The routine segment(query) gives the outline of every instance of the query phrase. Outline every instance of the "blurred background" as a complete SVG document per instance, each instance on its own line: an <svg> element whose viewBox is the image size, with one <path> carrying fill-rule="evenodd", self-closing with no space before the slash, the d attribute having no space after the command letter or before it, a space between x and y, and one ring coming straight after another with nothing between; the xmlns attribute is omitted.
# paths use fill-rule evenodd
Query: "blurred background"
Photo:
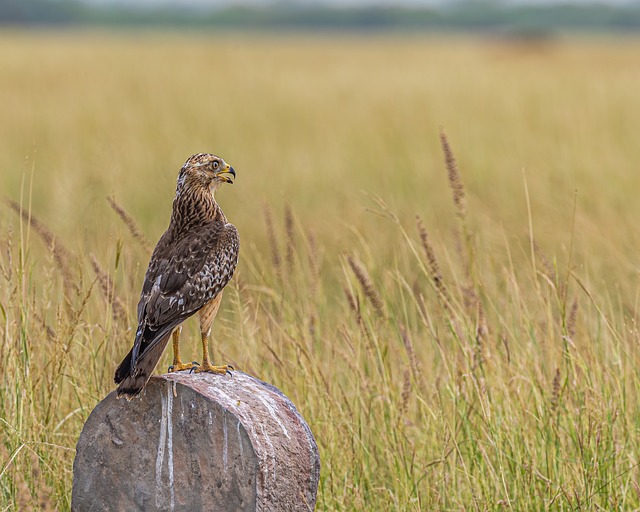
<svg viewBox="0 0 640 512"><path fill-rule="evenodd" d="M634 32L640 24L640 4L634 0L398 0L246 0L242 1L216 0L3 0L0 9L0 20L5 23L69 25L88 24L96 26L144 26L199 27L203 29L294 29L411 30L444 32L451 31L507 33L528 36L540 36L566 30L586 31Z"/></svg>
<svg viewBox="0 0 640 512"><path fill-rule="evenodd" d="M92 215L95 208L105 207L104 194L114 194L135 211L136 218L157 235L167 221L157 218L156 205L170 202L175 171L190 153L206 150L219 152L247 175L226 199L235 218L256 219L264 202L288 202L313 213L317 228L335 237L337 219L359 220L353 205L367 203L366 194L382 194L402 215L413 217L417 204L426 206L425 215L437 215L447 197L430 191L447 183L439 169L438 131L445 128L457 146L472 197L502 222L512 222L516 204L522 205L523 170L531 174L532 202L542 201L548 214L538 221L557 227L556 213L579 190L605 178L618 187L598 187L598 198L585 193L580 200L594 216L636 206L615 201L602 212L602 197L637 183L635 169L638 69L636 32L640 26L640 2L406 1L255 2L58 0L3 0L0 4L0 93L4 99L0 132L0 180L5 193L17 201L27 176L34 207L64 233L79 233L76 221L109 222L109 217ZM144 183L143 191L132 185L132 175ZM251 196L250 204L232 203Z"/></svg>

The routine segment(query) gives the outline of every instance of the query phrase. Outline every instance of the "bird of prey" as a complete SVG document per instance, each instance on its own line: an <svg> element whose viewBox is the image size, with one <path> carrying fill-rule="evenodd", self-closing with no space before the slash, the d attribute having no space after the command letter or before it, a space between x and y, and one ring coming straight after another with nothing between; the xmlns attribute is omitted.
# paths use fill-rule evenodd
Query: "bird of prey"
<svg viewBox="0 0 640 512"><path fill-rule="evenodd" d="M131 399L140 393L148 381L170 338L173 338L173 363L169 371L191 370L196 372L229 373L230 365L214 366L209 361L208 345L212 324L221 302L223 290L233 275L237 264L239 249L239 237L236 227L229 223L213 195L222 183L233 183L235 170L221 158L212 154L201 153L190 156L179 172L176 192L169 227L160 239L151 257L138 305L138 327L133 348L116 369L114 381L118 384L117 395ZM199 317L203 355L202 363L183 363L180 356L179 343L182 322L197 313Z"/></svg>

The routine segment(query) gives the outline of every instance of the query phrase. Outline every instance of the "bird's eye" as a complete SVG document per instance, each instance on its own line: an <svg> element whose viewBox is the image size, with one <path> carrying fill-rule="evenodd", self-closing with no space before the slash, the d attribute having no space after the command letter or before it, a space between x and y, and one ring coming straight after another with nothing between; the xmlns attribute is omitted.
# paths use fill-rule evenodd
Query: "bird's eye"
<svg viewBox="0 0 640 512"><path fill-rule="evenodd" d="M219 162L217 161L216 160L213 164L213 168L216 169L219 167Z"/></svg>

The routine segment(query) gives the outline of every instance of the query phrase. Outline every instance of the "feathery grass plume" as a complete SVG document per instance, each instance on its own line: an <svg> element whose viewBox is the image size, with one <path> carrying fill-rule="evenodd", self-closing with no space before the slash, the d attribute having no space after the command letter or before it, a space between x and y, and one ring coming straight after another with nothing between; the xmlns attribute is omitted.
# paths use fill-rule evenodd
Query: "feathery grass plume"
<svg viewBox="0 0 640 512"><path fill-rule="evenodd" d="M559 402L560 392L560 385L561 373L559 368L556 368L554 376L552 383L552 389L551 406L552 412L556 410Z"/></svg>
<svg viewBox="0 0 640 512"><path fill-rule="evenodd" d="M477 369L482 367L485 361L484 350L484 342L481 336L476 336L476 341L475 346L473 350L473 361L471 369L474 371Z"/></svg>
<svg viewBox="0 0 640 512"><path fill-rule="evenodd" d="M77 293L79 293L79 288L77 283L70 268L71 262L74 259L71 252L67 249L59 242L54 234L38 219L31 212L24 209L16 202L8 198L6 201L10 208L20 215L24 221L28 222L33 229L40 237L52 253L55 261L58 265L63 277L63 285L65 290L68 291L70 286Z"/></svg>
<svg viewBox="0 0 640 512"><path fill-rule="evenodd" d="M511 354L509 346L509 340L504 334L500 336L500 339L505 349L506 354L507 358L507 363L511 363Z"/></svg>
<svg viewBox="0 0 640 512"><path fill-rule="evenodd" d="M124 223L133 237L145 250L148 254L152 252L152 247L134 220L116 200L114 196L107 196L106 199L110 206L118 216Z"/></svg>
<svg viewBox="0 0 640 512"><path fill-rule="evenodd" d="M406 368L403 373L403 382L401 394L401 398L400 403L398 409L398 422L407 414L411 389L411 372Z"/></svg>
<svg viewBox="0 0 640 512"><path fill-rule="evenodd" d="M94 271L98 279L101 291L106 301L110 302L111 308L111 312L114 320L126 323L127 318L126 307L121 299L117 295L113 281L110 277L102 268L95 255L92 252L89 256Z"/></svg>
<svg viewBox="0 0 640 512"><path fill-rule="evenodd" d="M478 309L477 321L476 330L476 336L478 339L485 340L489 334L489 330L487 322L487 316L482 302L478 299L477 305Z"/></svg>
<svg viewBox="0 0 640 512"><path fill-rule="evenodd" d="M371 333L364 320L361 313L360 302L351 292L348 287L342 287L348 302L350 310L354 313L357 324L365 338L365 348L370 359L375 361L375 343Z"/></svg>
<svg viewBox="0 0 640 512"><path fill-rule="evenodd" d="M308 324L308 332L311 338L309 339L309 343L312 343L312 341L315 337L316 333L317 318L316 318L315 314L312 313L308 315L307 326Z"/></svg>
<svg viewBox="0 0 640 512"><path fill-rule="evenodd" d="M474 310L479 300L472 275L473 267L473 256L474 256L471 237L463 221L461 227L464 233L461 233L456 230L454 234L456 246L456 250L461 260L468 284L462 287L463 295L465 306L468 310ZM440 136L441 143L445 158L445 162L448 175L449 185L452 191L454 204L456 209L456 214L462 222L466 215L466 200L464 186L457 165L455 158L447 137L443 129L440 129Z"/></svg>
<svg viewBox="0 0 640 512"><path fill-rule="evenodd" d="M477 292L472 284L468 284L466 285L462 285L460 288L462 292L463 302L466 309L472 314L477 313L479 298Z"/></svg>
<svg viewBox="0 0 640 512"><path fill-rule="evenodd" d="M567 333L572 340L575 338L576 332L576 328L578 308L578 303L575 297L572 302L568 317L566 323L566 329Z"/></svg>
<svg viewBox="0 0 640 512"><path fill-rule="evenodd" d="M311 293L313 297L316 297L319 290L320 276L318 258L317 240L314 232L309 232L307 236L308 256L309 271L311 279L310 281L311 289Z"/></svg>
<svg viewBox="0 0 640 512"><path fill-rule="evenodd" d="M634 489L634 491L639 502L640 500L640 485L634 481L632 479L631 483Z"/></svg>
<svg viewBox="0 0 640 512"><path fill-rule="evenodd" d="M457 214L460 218L464 218L466 213L466 206L465 191L455 158L446 135L443 129L440 129L440 139L445 158L445 162L448 174L449 185L453 193L453 199L456 209Z"/></svg>
<svg viewBox="0 0 640 512"><path fill-rule="evenodd" d="M480 302L478 298L477 303L476 337L476 345L474 353L474 367L481 367L485 361L485 342L488 332L486 314L481 302Z"/></svg>
<svg viewBox="0 0 640 512"><path fill-rule="evenodd" d="M551 282L555 285L557 282L557 274L555 269L540 246L537 241L533 240L533 247L536 254L541 262L547 276Z"/></svg>
<svg viewBox="0 0 640 512"><path fill-rule="evenodd" d="M271 251L273 266L278 277L282 277L281 272L281 258L279 246L275 229L273 222L272 213L268 204L264 202L263 209L263 214L266 226L268 239Z"/></svg>
<svg viewBox="0 0 640 512"><path fill-rule="evenodd" d="M347 257L349 265L354 273L363 290L365 295L373 307L377 314L379 316L383 318L386 316L384 312L384 306L383 302L367 272L363 265L361 263L354 260L350 254Z"/></svg>
<svg viewBox="0 0 640 512"><path fill-rule="evenodd" d="M417 359L413 345L412 341L406 328L404 325L400 324L399 327L400 332L404 347L408 357L411 371L415 380L419 382L419 372Z"/></svg>
<svg viewBox="0 0 640 512"><path fill-rule="evenodd" d="M343 287L343 290L346 297L350 309L354 314L359 325L362 321L359 303L347 287Z"/></svg>
<svg viewBox="0 0 640 512"><path fill-rule="evenodd" d="M294 268L295 262L295 243L294 220L292 211L290 205L286 203L285 208L285 220L286 242L286 262L290 272Z"/></svg>
<svg viewBox="0 0 640 512"><path fill-rule="evenodd" d="M416 215L416 223L423 249L427 260L429 275L445 307L447 307L450 301L448 292L444 284L443 279L437 259L427 231L419 215Z"/></svg>
<svg viewBox="0 0 640 512"><path fill-rule="evenodd" d="M43 317L37 309L33 308L32 311L36 319L40 324L45 331L48 340L51 341L56 338L56 331L52 327L48 325Z"/></svg>

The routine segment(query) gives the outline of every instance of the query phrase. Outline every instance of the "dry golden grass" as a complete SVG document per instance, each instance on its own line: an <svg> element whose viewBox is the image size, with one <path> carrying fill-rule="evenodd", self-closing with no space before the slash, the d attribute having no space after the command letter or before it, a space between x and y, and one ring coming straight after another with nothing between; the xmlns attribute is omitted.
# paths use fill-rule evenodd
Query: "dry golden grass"
<svg viewBox="0 0 640 512"><path fill-rule="evenodd" d="M84 421L97 402L113 389L112 371L131 345L135 306L152 244L167 226L177 171L190 153L214 150L239 172L236 184L219 192L219 201L242 235L241 261L214 329L213 356L279 386L299 407L318 439L323 465L317 510L557 510L632 509L640 507L638 305L639 191L640 71L635 64L640 44L634 41L563 41L540 48L509 47L502 43L408 37L274 37L231 34L215 37L170 34L4 33L0 37L0 171L0 188L8 202L0 226L0 505L3 510L69 509L74 446ZM198 353L194 325L185 352Z"/></svg>

